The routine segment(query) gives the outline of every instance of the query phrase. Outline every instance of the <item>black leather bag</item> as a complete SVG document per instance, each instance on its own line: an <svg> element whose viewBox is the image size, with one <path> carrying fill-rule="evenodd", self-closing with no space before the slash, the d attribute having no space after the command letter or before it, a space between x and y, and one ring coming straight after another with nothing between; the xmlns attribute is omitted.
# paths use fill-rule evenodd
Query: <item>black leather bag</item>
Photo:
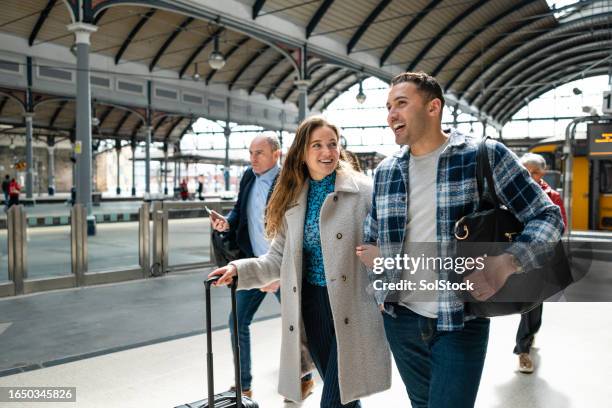
<svg viewBox="0 0 612 408"><path fill-rule="evenodd" d="M226 265L230 262L240 258L240 251L235 242L235 235L231 232L219 232L213 229L211 236L211 240L213 248L214 259L215 263L218 267L222 267Z"/></svg>
<svg viewBox="0 0 612 408"><path fill-rule="evenodd" d="M509 210L502 206L495 191L492 173L487 153L486 138L479 145L477 156L476 174L479 202L477 211L462 218L455 223L456 255L476 257L485 253L489 256L501 254L510 246L514 238L523 231L523 225ZM573 280L568 260L565 254L563 244L560 242L540 245L548 245L546 258L541 268L530 270L525 273L516 273L510 276L503 287L494 295L485 301L478 301L467 291L458 292L466 304L466 313L480 317L489 317L525 313L536 307L545 300L566 288ZM463 280L464 275L454 274L451 280L458 281ZM489 190L485 193L485 180ZM467 271L464 276L470 276Z"/></svg>

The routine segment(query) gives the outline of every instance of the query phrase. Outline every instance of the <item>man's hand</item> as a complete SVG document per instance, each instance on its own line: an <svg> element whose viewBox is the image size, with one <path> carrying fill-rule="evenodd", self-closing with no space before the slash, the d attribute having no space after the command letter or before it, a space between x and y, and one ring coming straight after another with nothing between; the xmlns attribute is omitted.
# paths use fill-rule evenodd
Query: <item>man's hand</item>
<svg viewBox="0 0 612 408"><path fill-rule="evenodd" d="M216 286L220 286L227 285L231 284L234 277L237 276L237 267L231 264L225 266L217 269L211 272L208 276L209 279L215 276L222 276L213 284Z"/></svg>
<svg viewBox="0 0 612 408"><path fill-rule="evenodd" d="M209 215L211 222L212 228L217 231L219 232L223 232L227 231L231 228L230 227L229 223L226 218L222 215L213 210L209 210Z"/></svg>
<svg viewBox="0 0 612 408"><path fill-rule="evenodd" d="M484 259L484 269L477 270L468 276L464 277L462 281L473 283L473 289L469 292L474 298L480 301L484 301L490 298L504 286L509 276L516 272L517 268L512 261L512 255L506 253L498 256L491 256Z"/></svg>
<svg viewBox="0 0 612 408"><path fill-rule="evenodd" d="M279 289L280 285L280 280L276 281L275 281L259 289L263 292L272 293L274 293Z"/></svg>
<svg viewBox="0 0 612 408"><path fill-rule="evenodd" d="M370 244L363 244L356 247L356 254L362 263L369 268L372 268L374 264L374 259L380 256L380 252L378 247L374 245Z"/></svg>

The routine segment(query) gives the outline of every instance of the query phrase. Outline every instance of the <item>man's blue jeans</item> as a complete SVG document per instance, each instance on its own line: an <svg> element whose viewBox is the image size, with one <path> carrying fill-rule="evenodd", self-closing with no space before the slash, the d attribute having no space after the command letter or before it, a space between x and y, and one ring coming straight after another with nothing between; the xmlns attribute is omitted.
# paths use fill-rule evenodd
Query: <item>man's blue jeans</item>
<svg viewBox="0 0 612 408"><path fill-rule="evenodd" d="M385 312L384 323L386 335L395 361L410 398L413 408L470 408L474 406L485 359L489 332L490 319L478 318L466 322L463 330L449 332L436 330L437 319L426 318L402 306L394 305L395 318Z"/></svg>
<svg viewBox="0 0 612 408"><path fill-rule="evenodd" d="M256 312L264 299L267 293L257 289L252 289L248 290L240 290L236 292L237 313L239 338L241 378L241 385L242 389L250 389L252 380L251 367L250 325ZM232 346L233 344L233 337L235 334L233 328L233 320L230 312L229 325L232 338ZM280 289L274 293L280 303Z"/></svg>

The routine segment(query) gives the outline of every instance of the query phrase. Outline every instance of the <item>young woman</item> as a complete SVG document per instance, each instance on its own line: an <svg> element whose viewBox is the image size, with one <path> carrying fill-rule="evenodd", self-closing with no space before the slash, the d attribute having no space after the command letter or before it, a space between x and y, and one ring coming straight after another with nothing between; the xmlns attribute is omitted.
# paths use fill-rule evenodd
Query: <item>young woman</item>
<svg viewBox="0 0 612 408"><path fill-rule="evenodd" d="M371 295L366 293L368 278L355 253L355 249L362 241L362 224L371 204L371 181L353 170L350 165L340 159L339 133L337 128L321 117L311 117L301 123L286 158L266 211L266 233L272 240L270 251L261 257L236 261L212 272L210 276L221 275L217 285L228 284L238 275L238 289L258 288L280 279L282 324L281 364L279 376L279 393L295 401L301 400L300 380L302 372L300 345L305 343L324 383L320 407L325 408L360 407L359 398L390 388L391 373L390 356L382 324L382 316Z"/></svg>

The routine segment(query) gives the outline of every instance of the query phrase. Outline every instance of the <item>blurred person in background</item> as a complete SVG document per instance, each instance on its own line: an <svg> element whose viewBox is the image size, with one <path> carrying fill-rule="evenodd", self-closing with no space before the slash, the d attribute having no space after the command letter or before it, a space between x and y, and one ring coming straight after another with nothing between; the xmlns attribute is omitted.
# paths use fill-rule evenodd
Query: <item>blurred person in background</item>
<svg viewBox="0 0 612 408"><path fill-rule="evenodd" d="M543 305L542 304L526 313L522 314L516 337L516 344L513 352L518 355L519 359L518 370L522 373L532 373L535 369L535 364L530 354L531 348L534 343L535 336L542 324L542 317ZM543 178L546 173L546 161L542 155L531 153L527 153L521 157L520 162L529 172L531 176L540 186L553 203L559 207L561 212L565 228L567 228L567 221L566 212L560 194L549 186Z"/></svg>

